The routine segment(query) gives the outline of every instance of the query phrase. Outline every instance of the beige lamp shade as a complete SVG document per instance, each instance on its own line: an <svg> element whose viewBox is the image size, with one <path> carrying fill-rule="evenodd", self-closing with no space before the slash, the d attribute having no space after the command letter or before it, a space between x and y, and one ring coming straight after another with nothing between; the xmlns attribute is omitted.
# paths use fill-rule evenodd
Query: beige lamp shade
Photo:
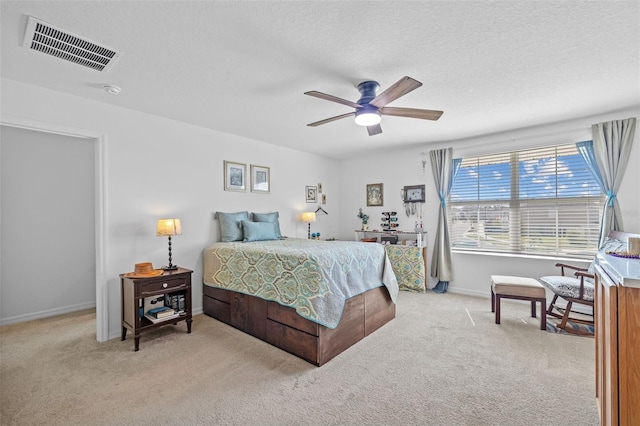
<svg viewBox="0 0 640 426"><path fill-rule="evenodd" d="M181 223L180 219L176 218L168 218L164 219L159 219L157 223L157 236L169 236L180 235L182 234Z"/></svg>
<svg viewBox="0 0 640 426"><path fill-rule="evenodd" d="M316 220L316 216L315 212L306 212L302 213L301 221L306 223L315 222Z"/></svg>

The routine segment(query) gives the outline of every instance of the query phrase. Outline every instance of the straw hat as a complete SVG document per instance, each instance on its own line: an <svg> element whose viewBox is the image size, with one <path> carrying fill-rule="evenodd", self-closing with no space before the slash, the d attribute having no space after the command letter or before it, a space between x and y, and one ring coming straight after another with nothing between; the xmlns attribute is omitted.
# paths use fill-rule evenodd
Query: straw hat
<svg viewBox="0 0 640 426"><path fill-rule="evenodd" d="M135 264L135 268L134 272L125 273L124 276L134 278L144 278L153 277L161 275L164 271L161 269L153 269L153 266L151 262L146 262L140 263Z"/></svg>

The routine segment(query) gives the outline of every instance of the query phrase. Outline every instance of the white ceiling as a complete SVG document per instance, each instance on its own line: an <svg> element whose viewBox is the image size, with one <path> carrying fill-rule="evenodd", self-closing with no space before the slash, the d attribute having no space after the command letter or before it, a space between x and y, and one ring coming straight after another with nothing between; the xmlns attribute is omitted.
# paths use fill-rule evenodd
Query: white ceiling
<svg viewBox="0 0 640 426"><path fill-rule="evenodd" d="M354 1L309 2L277 1L169 1L161 2L139 1L1 1L1 73L3 77L266 142L339 159L352 157L362 152L461 139L640 106L640 1L394 1L376 2ZM383 116L382 134L371 137L350 118L311 128L305 124L352 111L349 107L302 94L312 89L353 101L360 97L355 85L364 80L377 80L383 90L407 74L424 85L394 102L390 106L443 110L445 114L437 121ZM124 53L109 72L102 73L21 47L28 15ZM123 88L119 96L109 95L100 88L109 82Z"/></svg>

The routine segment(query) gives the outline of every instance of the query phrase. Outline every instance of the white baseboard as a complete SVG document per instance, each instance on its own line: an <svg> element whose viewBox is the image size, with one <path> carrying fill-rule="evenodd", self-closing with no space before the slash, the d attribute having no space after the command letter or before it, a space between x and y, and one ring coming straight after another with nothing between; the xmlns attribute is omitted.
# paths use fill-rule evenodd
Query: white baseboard
<svg viewBox="0 0 640 426"><path fill-rule="evenodd" d="M23 322L33 320L55 316L69 313L87 309L96 308L96 302L93 301L80 304L63 307L15 316L6 318L0 318L0 326Z"/></svg>

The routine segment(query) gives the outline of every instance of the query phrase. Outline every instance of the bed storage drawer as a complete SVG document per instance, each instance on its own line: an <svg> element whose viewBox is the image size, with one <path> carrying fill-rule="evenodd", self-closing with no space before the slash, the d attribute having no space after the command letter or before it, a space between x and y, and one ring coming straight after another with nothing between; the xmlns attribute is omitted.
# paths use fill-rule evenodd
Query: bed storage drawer
<svg viewBox="0 0 640 426"><path fill-rule="evenodd" d="M204 285L203 306L204 313L247 333L263 340L266 340L266 335L267 301L253 296L208 286Z"/></svg>
<svg viewBox="0 0 640 426"><path fill-rule="evenodd" d="M267 316L267 301L253 296L239 293L235 293L230 296L231 301L230 306L231 310L230 321L231 325L243 331L260 339L265 340L267 335L267 326L265 320Z"/></svg>
<svg viewBox="0 0 640 426"><path fill-rule="evenodd" d="M267 317L269 319L304 332L315 336L319 336L319 324L309 321L297 314L297 312L293 308L282 306L276 302L270 301L268 304Z"/></svg>
<svg viewBox="0 0 640 426"><path fill-rule="evenodd" d="M384 324L395 317L395 305L391 301L386 288L382 287L371 290L346 300L340 323L335 329L330 329L301 317L293 309L274 302L235 292L211 287L204 285L203 305L204 313L297 356L317 366L322 365Z"/></svg>
<svg viewBox="0 0 640 426"><path fill-rule="evenodd" d="M288 324L268 318L267 338L268 342L302 358L316 365L322 365L358 341L365 337L365 295L358 295L346 301L344 312L339 325L334 330L308 321L304 319L300 321L289 315L297 315L294 310L277 304L277 308L270 306L269 315L287 322ZM311 331L313 325L315 335L300 330L306 329Z"/></svg>
<svg viewBox="0 0 640 426"><path fill-rule="evenodd" d="M203 297L203 311L207 314L225 323L230 324L230 304L221 301L205 295Z"/></svg>
<svg viewBox="0 0 640 426"><path fill-rule="evenodd" d="M320 365L318 358L318 337L309 334L295 329L273 320L267 318L267 336L266 341L271 344L297 356L316 365Z"/></svg>
<svg viewBox="0 0 640 426"><path fill-rule="evenodd" d="M220 288L214 287L207 285L203 285L203 291L204 295L205 295L223 302L230 303L231 292Z"/></svg>

